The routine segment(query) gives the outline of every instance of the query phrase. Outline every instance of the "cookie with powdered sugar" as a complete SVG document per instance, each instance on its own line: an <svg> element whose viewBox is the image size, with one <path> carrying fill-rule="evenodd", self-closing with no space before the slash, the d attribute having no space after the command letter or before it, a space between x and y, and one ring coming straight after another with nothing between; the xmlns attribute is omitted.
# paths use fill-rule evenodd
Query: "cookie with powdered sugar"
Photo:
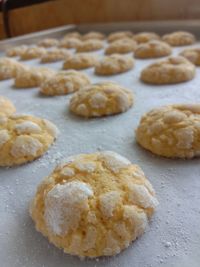
<svg viewBox="0 0 200 267"><path fill-rule="evenodd" d="M58 129L54 124L47 120L28 115L12 115L9 117L3 116L5 115L0 115L0 166L9 166L18 165L32 161L37 158L43 155L48 149L52 144L56 138L58 133Z"/></svg>
<svg viewBox="0 0 200 267"><path fill-rule="evenodd" d="M136 239L143 234L158 204L153 187L147 179L139 166L132 164L129 160L114 152L110 151L103 151L92 154L83 154L72 156L66 159L47 177L42 182L39 186L30 207L30 214L35 223L36 229L49 239L51 243L58 247L63 249L65 253L82 257L88 257L92 258L102 256L111 256L119 253L126 248Z"/></svg>

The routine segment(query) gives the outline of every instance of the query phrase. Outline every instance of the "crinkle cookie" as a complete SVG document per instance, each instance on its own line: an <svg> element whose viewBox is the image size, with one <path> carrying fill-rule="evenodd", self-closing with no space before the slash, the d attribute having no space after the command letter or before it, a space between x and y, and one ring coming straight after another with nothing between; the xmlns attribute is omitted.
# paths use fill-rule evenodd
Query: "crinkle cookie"
<svg viewBox="0 0 200 267"><path fill-rule="evenodd" d="M80 116L87 117L98 117L120 113L127 111L131 107L133 103L133 95L131 91L113 82L103 82L101 83L93 84L82 88L77 92L73 95L70 101L70 110L74 113Z"/></svg>
<svg viewBox="0 0 200 267"><path fill-rule="evenodd" d="M112 42L117 40L127 38L131 38L133 37L133 33L130 31L117 31L109 34L107 40L109 41L107 42Z"/></svg>
<svg viewBox="0 0 200 267"><path fill-rule="evenodd" d="M136 239L143 234L158 204L154 189L139 166L131 163L128 159L112 151L102 151L102 152L91 154L80 154L66 158L51 174L42 181L38 188L30 207L30 214L35 223L36 229L49 239L49 241L58 247L63 249L65 253L78 256L82 258L87 257L111 256L119 253L130 245Z"/></svg>
<svg viewBox="0 0 200 267"><path fill-rule="evenodd" d="M98 60L97 56L89 53L78 53L71 56L72 57L67 58L63 65L63 69L75 69L77 70L84 69L88 68L93 67L97 64Z"/></svg>
<svg viewBox="0 0 200 267"><path fill-rule="evenodd" d="M143 43L139 44L134 53L135 58L142 58L140 59L153 58L162 57L170 55L172 52L171 46L166 43L158 40L153 40L146 43Z"/></svg>
<svg viewBox="0 0 200 267"><path fill-rule="evenodd" d="M178 56L176 57L171 57L161 61L159 61L148 66L141 72L141 80L145 82L145 83L156 84L173 84L187 81L193 79L195 75L195 66L186 59L183 57Z"/></svg>
<svg viewBox="0 0 200 267"><path fill-rule="evenodd" d="M15 113L16 109L12 102L7 98L3 96L0 96L0 115L4 114L4 115L8 116L14 113Z"/></svg>
<svg viewBox="0 0 200 267"><path fill-rule="evenodd" d="M105 34L101 33L102 32L91 31L91 32L84 34L82 38L84 40L96 39L97 40L104 40L106 38Z"/></svg>
<svg viewBox="0 0 200 267"><path fill-rule="evenodd" d="M82 36L79 32L73 31L74 32L69 32L63 36L63 39L73 38L80 39L82 38Z"/></svg>
<svg viewBox="0 0 200 267"><path fill-rule="evenodd" d="M70 70L68 71L61 71L49 78L41 84L40 91L42 94L51 96L58 95L62 95L71 93L80 89L80 88L90 84L90 82L89 77L85 74L74 70Z"/></svg>
<svg viewBox="0 0 200 267"><path fill-rule="evenodd" d="M98 62L95 68L95 73L99 75L112 75L125 72L133 68L134 66L134 61L132 57L122 55L118 54L113 54L109 56L105 56L102 60Z"/></svg>
<svg viewBox="0 0 200 267"><path fill-rule="evenodd" d="M41 63L49 63L58 61L63 60L71 56L71 52L66 49L62 48L53 48L50 50L46 51L46 53L42 55L41 59Z"/></svg>
<svg viewBox="0 0 200 267"><path fill-rule="evenodd" d="M15 60L13 59L8 58L4 57L6 58L0 58L0 80L4 80L14 78L19 70L23 68L23 65Z"/></svg>
<svg viewBox="0 0 200 267"><path fill-rule="evenodd" d="M161 37L157 34L153 32L142 32L135 34L133 38L137 43L144 43L148 42L152 40L159 40L160 38Z"/></svg>
<svg viewBox="0 0 200 267"><path fill-rule="evenodd" d="M184 57L194 64L198 66L200 66L200 48L189 48L191 49L186 49L181 52L180 55Z"/></svg>
<svg viewBox="0 0 200 267"><path fill-rule="evenodd" d="M172 46L179 46L190 45L194 43L195 43L196 39L194 35L191 33L183 31L176 31L178 32L169 33L171 34L166 34L162 37L163 41L164 41L171 45Z"/></svg>
<svg viewBox="0 0 200 267"><path fill-rule="evenodd" d="M39 157L45 153L54 141L58 134L58 130L56 126L52 123L44 119L39 118L27 115L11 115L10 117L6 117L0 116L0 166L10 166L22 164L33 160Z"/></svg>
<svg viewBox="0 0 200 267"><path fill-rule="evenodd" d="M38 58L40 58L44 53L45 55L46 49L42 47L35 46L33 47L29 47L22 52L20 56L20 59L23 60L28 60Z"/></svg>
<svg viewBox="0 0 200 267"><path fill-rule="evenodd" d="M195 157L200 156L200 104L180 104L178 105L172 105L156 108L152 110L143 116L138 127L136 131L136 138L138 143L143 147L155 154L167 157L174 158L191 158Z"/></svg>
<svg viewBox="0 0 200 267"><path fill-rule="evenodd" d="M14 57L21 56L21 53L25 53L23 52L29 47L26 45L19 45L21 46L12 47L6 50L6 56L10 57Z"/></svg>
<svg viewBox="0 0 200 267"><path fill-rule="evenodd" d="M132 52L136 49L137 45L136 41L133 40L129 38L124 38L112 42L105 50L105 54L122 54Z"/></svg>
<svg viewBox="0 0 200 267"><path fill-rule="evenodd" d="M50 47L56 46L60 43L59 42L57 39L53 38L47 38L45 39L44 39L40 41L39 41L37 45L43 47L49 48Z"/></svg>
<svg viewBox="0 0 200 267"><path fill-rule="evenodd" d="M76 51L77 52L87 52L99 50L103 48L104 46L103 42L100 40L90 39L85 41L84 41L77 46Z"/></svg>
<svg viewBox="0 0 200 267"><path fill-rule="evenodd" d="M15 78L14 85L17 88L28 88L37 87L46 79L50 77L55 74L55 71L52 69L44 67L30 67L32 68L27 67L20 71L18 71Z"/></svg>
<svg viewBox="0 0 200 267"><path fill-rule="evenodd" d="M76 38L72 38L72 37L70 38L66 38L61 40L59 44L59 47L68 48L68 49L73 48L78 48L76 47L82 43L82 41Z"/></svg>

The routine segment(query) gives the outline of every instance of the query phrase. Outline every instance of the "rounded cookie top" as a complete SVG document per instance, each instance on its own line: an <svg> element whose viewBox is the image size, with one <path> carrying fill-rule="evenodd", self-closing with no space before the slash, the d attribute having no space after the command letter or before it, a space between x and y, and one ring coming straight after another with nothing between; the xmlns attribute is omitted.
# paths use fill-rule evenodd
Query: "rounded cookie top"
<svg viewBox="0 0 200 267"><path fill-rule="evenodd" d="M109 34L107 40L109 41L107 42L112 42L117 40L127 38L131 38L133 37L133 33L130 31L117 31Z"/></svg>
<svg viewBox="0 0 200 267"><path fill-rule="evenodd" d="M47 38L45 39L44 39L40 41L39 41L37 45L43 47L47 47L45 48L56 46L60 43L59 42L57 39L53 38Z"/></svg>
<svg viewBox="0 0 200 267"><path fill-rule="evenodd" d="M29 47L26 45L19 45L21 46L12 47L6 50L6 56L10 57L14 57L21 56L21 52L22 53Z"/></svg>
<svg viewBox="0 0 200 267"><path fill-rule="evenodd" d="M146 43L142 43L138 45L134 52L134 57L137 58L145 59L148 58L154 58L167 56L171 54L172 53L172 49L171 48L167 43L157 40L153 40Z"/></svg>
<svg viewBox="0 0 200 267"><path fill-rule="evenodd" d="M68 58L67 59L63 64L63 69L77 69L75 70L90 68L90 67L94 67L97 64L98 60L97 56L89 53L77 53Z"/></svg>
<svg viewBox="0 0 200 267"><path fill-rule="evenodd" d="M63 39L73 38L80 39L82 38L82 36L79 32L75 31L70 32L66 33L63 37Z"/></svg>
<svg viewBox="0 0 200 267"><path fill-rule="evenodd" d="M44 54L45 54L46 50L45 48L36 46L32 46L34 47L29 47L22 52L20 56L20 59L23 60L28 60L32 59L39 58Z"/></svg>
<svg viewBox="0 0 200 267"><path fill-rule="evenodd" d="M3 80L13 78L15 77L17 72L22 68L23 68L23 65L15 60L10 58L2 57L4 58L0 58L0 80Z"/></svg>
<svg viewBox="0 0 200 267"><path fill-rule="evenodd" d="M91 40L89 39L104 40L106 38L105 34L104 34L100 32L94 31L90 31L92 32L89 32L85 34L82 36L82 40Z"/></svg>
<svg viewBox="0 0 200 267"><path fill-rule="evenodd" d="M195 43L196 39L194 35L192 33L184 31L176 31L178 32L169 33L171 34L166 34L162 37L163 41L164 41L173 46L179 46L190 45L194 43Z"/></svg>
<svg viewBox="0 0 200 267"><path fill-rule="evenodd" d="M133 40L129 38L122 38L124 39L119 39L115 41L112 42L105 50L105 54L113 54L117 53L122 54L132 52L136 49L137 45L136 41Z"/></svg>
<svg viewBox="0 0 200 267"><path fill-rule="evenodd" d="M3 96L0 96L0 115L2 115L3 114L8 116L14 113L15 113L16 109L12 102L7 98Z"/></svg>
<svg viewBox="0 0 200 267"><path fill-rule="evenodd" d="M172 105L156 108L152 110L143 116L138 127L136 131L136 138L139 144L148 150L155 154L167 157L176 158L190 158L200 156L200 105L196 104L180 104L178 105Z"/></svg>
<svg viewBox="0 0 200 267"><path fill-rule="evenodd" d="M10 166L22 164L27 162L32 161L37 158L44 154L53 142L57 136L58 130L56 126L52 123L46 120L31 116L27 115L12 115L8 118L1 116L0 123L0 166Z"/></svg>
<svg viewBox="0 0 200 267"><path fill-rule="evenodd" d="M113 55L106 56L101 60L98 62L95 68L95 73L99 75L111 75L125 72L133 68L134 66L134 61L132 57L118 54L111 54Z"/></svg>
<svg viewBox="0 0 200 267"><path fill-rule="evenodd" d="M97 117L106 116L110 115L124 112L128 110L132 106L133 102L133 95L131 91L113 82L103 82L101 83L93 84L82 88L77 92L73 95L70 101L70 110L74 113L80 116L87 117Z"/></svg>
<svg viewBox="0 0 200 267"><path fill-rule="evenodd" d="M179 55L183 56L184 57L194 64L198 66L200 66L200 48L191 48L189 49L190 48L183 50Z"/></svg>
<svg viewBox="0 0 200 267"><path fill-rule="evenodd" d="M84 41L77 46L76 48L76 52L87 52L99 50L103 48L104 46L103 42L100 40L90 39L85 41Z"/></svg>
<svg viewBox="0 0 200 267"><path fill-rule="evenodd" d="M70 70L66 71L61 71L45 80L41 85L40 90L41 93L49 96L60 95L68 94L78 90L82 87L90 84L90 82L89 78L86 74L73 70Z"/></svg>
<svg viewBox="0 0 200 267"><path fill-rule="evenodd" d="M173 84L187 81L193 79L195 75L195 66L186 59L183 57L178 56L176 57L170 57L164 60L160 61L159 61L148 66L141 72L141 80L147 83L154 84Z"/></svg>
<svg viewBox="0 0 200 267"><path fill-rule="evenodd" d="M131 242L144 233L149 221L155 210L158 203L153 187L147 179L139 166L132 164L129 160L114 152L110 151L103 151L98 153L77 155L67 158L46 178L42 182L39 186L30 207L30 214L36 225L36 229L49 239L56 246L63 249L65 253L82 257L95 257L116 255L129 246Z"/></svg>
<svg viewBox="0 0 200 267"><path fill-rule="evenodd" d="M28 88L37 87L46 79L56 73L55 72L53 69L52 69L44 67L26 67L17 72L14 83L14 86L17 88Z"/></svg>
<svg viewBox="0 0 200 267"><path fill-rule="evenodd" d="M133 37L134 40L139 43L144 43L148 42L152 40L159 40L160 38L161 37L157 34L153 32L142 32L135 34Z"/></svg>
<svg viewBox="0 0 200 267"><path fill-rule="evenodd" d="M50 50L46 51L46 53L41 56L41 63L49 63L58 61L63 60L71 56L71 52L66 49L62 48L53 48Z"/></svg>
<svg viewBox="0 0 200 267"><path fill-rule="evenodd" d="M76 47L82 43L82 41L77 38L71 37L69 38L65 38L60 41L59 46L59 47L68 48L68 49L73 48L78 48Z"/></svg>

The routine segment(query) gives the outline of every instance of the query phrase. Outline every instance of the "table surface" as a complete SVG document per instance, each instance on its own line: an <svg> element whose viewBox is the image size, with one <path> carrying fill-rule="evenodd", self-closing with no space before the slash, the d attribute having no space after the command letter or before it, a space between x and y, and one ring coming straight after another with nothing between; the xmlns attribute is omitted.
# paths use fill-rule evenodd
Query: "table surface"
<svg viewBox="0 0 200 267"><path fill-rule="evenodd" d="M16 105L18 113L24 113L39 116L50 120L56 124L61 132L56 142L43 157L31 163L12 168L0 168L0 258L2 267L69 267L73 266L80 267L125 267L129 266L144 267L172 266L177 267L199 267L200 257L200 229L199 225L200 217L200 170L199 165L200 159L182 160L167 159L155 156L138 146L135 141L134 132L142 115L151 109L157 106L176 103L198 103L200 98L200 69L197 68L196 77L191 81L176 85L152 86L143 84L139 79L140 71L154 60L137 60L133 70L123 74L107 77L94 76L92 68L82 71L89 75L93 83L103 81L114 81L132 90L135 97L135 102L132 108L125 113L114 116L85 120L69 113L68 105L71 95L51 97L45 97L40 95L37 88L29 89L14 89L13 80L9 80L0 82L0 94L9 97ZM75 257L67 255L49 243L47 239L35 230L34 225L28 213L28 206L35 193L37 186L44 177L49 174L60 160L65 157L74 154L93 152L99 150L113 150L126 157L134 163L140 165L148 178L155 188L160 204L145 234L124 251L115 257L101 258L97 260L86 260L82 261ZM42 64L58 70L62 68L62 62L48 64ZM38 60L32 60L23 63L36 66L41 65ZM174 48L173 54L175 55L186 47ZM102 56L103 51L93 53Z"/></svg>

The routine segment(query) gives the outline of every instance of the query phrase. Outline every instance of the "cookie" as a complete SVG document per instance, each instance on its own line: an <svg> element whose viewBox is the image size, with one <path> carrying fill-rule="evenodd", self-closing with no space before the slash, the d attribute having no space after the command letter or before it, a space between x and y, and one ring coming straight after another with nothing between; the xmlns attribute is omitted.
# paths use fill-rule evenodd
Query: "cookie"
<svg viewBox="0 0 200 267"><path fill-rule="evenodd" d="M42 94L51 96L58 95L62 95L71 93L80 89L80 88L90 84L90 82L89 77L85 74L74 70L70 70L68 71L61 71L49 78L41 84L40 91Z"/></svg>
<svg viewBox="0 0 200 267"><path fill-rule="evenodd" d="M61 40L59 44L59 47L71 49L69 48L78 48L76 47L82 43L82 41L76 38L69 37L71 38L66 38Z"/></svg>
<svg viewBox="0 0 200 267"><path fill-rule="evenodd" d="M59 42L57 39L53 38L47 38L45 39L44 39L40 41L39 41L37 45L43 47L49 48L50 47L56 46L60 43Z"/></svg>
<svg viewBox="0 0 200 267"><path fill-rule="evenodd" d="M133 95L131 91L115 83L111 82L103 82L101 83L93 84L82 88L77 92L73 95L70 101L70 110L77 115L85 117L98 117L116 114L124 112L128 110L132 106L133 102Z"/></svg>
<svg viewBox="0 0 200 267"><path fill-rule="evenodd" d="M184 57L197 66L200 66L200 48L189 48L191 49L186 49L182 51L179 55Z"/></svg>
<svg viewBox="0 0 200 267"><path fill-rule="evenodd" d="M28 60L38 58L40 58L44 53L45 55L46 49L42 47L35 46L33 47L29 47L22 52L20 56L20 59L23 60Z"/></svg>
<svg viewBox="0 0 200 267"><path fill-rule="evenodd" d="M35 223L36 229L49 239L51 243L58 247L63 249L65 253L82 257L95 257L116 255L129 246L136 239L143 234L158 204L154 189L150 183L146 178L141 168L122 156L112 151L103 151L98 153L77 155L66 158L50 175L43 180L39 186L30 207L30 214Z"/></svg>
<svg viewBox="0 0 200 267"><path fill-rule="evenodd" d="M178 105L172 105L156 108L152 110L143 116L138 127L136 131L136 137L137 141L141 146L155 154L166 157L173 158L191 158L195 157L200 156L200 104L180 104Z"/></svg>
<svg viewBox="0 0 200 267"><path fill-rule="evenodd" d="M105 56L102 60L98 62L95 68L95 73L99 75L112 75L125 72L133 68L134 64L134 60L130 57L117 54L113 54L109 56Z"/></svg>
<svg viewBox="0 0 200 267"><path fill-rule="evenodd" d="M73 31L74 32L69 32L63 36L63 39L73 38L80 39L82 38L82 36L79 32Z"/></svg>
<svg viewBox="0 0 200 267"><path fill-rule="evenodd" d="M178 32L169 33L171 34L166 34L162 37L163 41L164 41L171 45L172 46L179 46L190 45L194 43L195 43L196 39L194 35L191 33L183 31L176 31Z"/></svg>
<svg viewBox="0 0 200 267"><path fill-rule="evenodd" d="M140 77L143 82L151 84L173 84L188 81L194 78L195 74L195 66L186 59L182 57L178 56L174 57L171 57L161 61L159 61L148 66L141 72L141 76Z"/></svg>
<svg viewBox="0 0 200 267"><path fill-rule="evenodd" d="M4 115L8 116L14 113L15 113L16 109L12 102L7 98L3 96L0 96L0 115Z"/></svg>
<svg viewBox="0 0 200 267"><path fill-rule="evenodd" d="M64 63L63 65L63 69L75 69L77 70L84 69L88 68L93 67L97 64L98 60L96 56L92 54L86 53L77 53L68 58L67 59Z"/></svg>
<svg viewBox="0 0 200 267"><path fill-rule="evenodd" d="M29 162L39 157L45 153L54 141L58 134L58 130L54 124L46 120L31 116L27 115L12 115L9 117L1 117L0 124L0 166L10 166L17 165Z"/></svg>
<svg viewBox="0 0 200 267"><path fill-rule="evenodd" d="M153 32L142 32L135 34L133 38L136 42L140 44L140 43L144 43L148 42L152 40L159 40L160 38L161 37L157 34Z"/></svg>
<svg viewBox="0 0 200 267"><path fill-rule="evenodd" d="M23 66L23 65L16 61L16 60L8 58L4 57L6 58L0 58L0 80L4 80L14 78L16 75L17 71L24 67Z"/></svg>
<svg viewBox="0 0 200 267"><path fill-rule="evenodd" d="M76 48L76 52L87 52L99 50L103 48L104 46L103 42L100 40L90 39L85 41L84 41L77 46Z"/></svg>
<svg viewBox="0 0 200 267"><path fill-rule="evenodd" d="M71 52L66 49L62 48L53 48L50 50L46 51L46 53L41 56L41 61L39 62L44 63L48 63L55 62L66 59L67 58L71 56Z"/></svg>
<svg viewBox="0 0 200 267"><path fill-rule="evenodd" d="M20 54L25 52L24 51L29 47L26 45L22 45L20 46L12 47L6 50L6 56L11 57L17 57L22 55Z"/></svg>
<svg viewBox="0 0 200 267"><path fill-rule="evenodd" d="M117 32L110 33L108 36L107 40L108 42L112 42L117 40L127 38L131 38L133 37L133 33L130 31L115 31Z"/></svg>
<svg viewBox="0 0 200 267"><path fill-rule="evenodd" d="M105 34L104 34L100 32L94 31L90 31L92 32L89 32L85 34L82 36L82 40L85 40L83 41L93 39L100 40L104 40L106 38Z"/></svg>
<svg viewBox="0 0 200 267"><path fill-rule="evenodd" d="M137 45L137 43L133 40L129 38L124 38L112 42L105 50L105 54L109 55L110 54L122 54L132 52L136 49Z"/></svg>
<svg viewBox="0 0 200 267"><path fill-rule="evenodd" d="M135 49L134 56L136 58L146 59L149 58L155 58L167 56L171 54L172 53L172 49L171 48L167 43L157 40L153 40L146 43L142 43L138 45L139 46Z"/></svg>
<svg viewBox="0 0 200 267"><path fill-rule="evenodd" d="M49 77L50 77L56 72L53 70L48 68L42 67L27 67L22 70L18 71L15 78L14 85L17 88L27 88L38 87L43 81Z"/></svg>

